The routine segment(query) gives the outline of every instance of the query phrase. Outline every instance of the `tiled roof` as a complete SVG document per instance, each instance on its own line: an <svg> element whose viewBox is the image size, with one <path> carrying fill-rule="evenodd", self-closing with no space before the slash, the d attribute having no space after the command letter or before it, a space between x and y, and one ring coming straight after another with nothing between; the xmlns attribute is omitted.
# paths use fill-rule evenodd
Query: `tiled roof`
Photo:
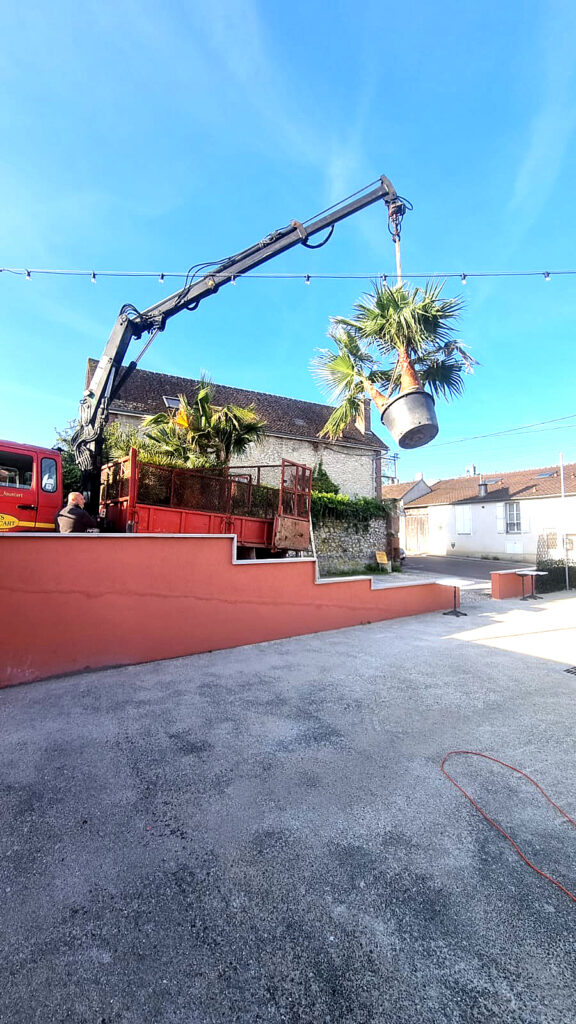
<svg viewBox="0 0 576 1024"><path fill-rule="evenodd" d="M439 481L431 486L431 492L408 503L407 507L412 508L446 504L495 502L553 496L559 496L561 492L560 470L558 465L503 473L485 473L480 476L459 477ZM564 466L565 493L576 495L576 462ZM487 494L484 498L478 494L481 481L487 483Z"/></svg>
<svg viewBox="0 0 576 1024"><path fill-rule="evenodd" d="M331 406L217 384L213 384L215 405L235 404L244 407L253 404L261 418L266 421L268 433L315 439L333 410ZM143 415L149 415L167 411L163 396L175 398L182 393L191 401L201 381L143 370L135 370L112 403L114 410ZM343 432L342 441L366 446L373 449L388 450L383 441L370 430L363 434L352 424ZM87 384L89 382L98 362L90 358L87 369Z"/></svg>
<svg viewBox="0 0 576 1024"><path fill-rule="evenodd" d="M422 481L416 480L418 481L412 481L405 483L399 483L391 485L384 485L382 488L382 495L383 499L400 499L416 485Z"/></svg>

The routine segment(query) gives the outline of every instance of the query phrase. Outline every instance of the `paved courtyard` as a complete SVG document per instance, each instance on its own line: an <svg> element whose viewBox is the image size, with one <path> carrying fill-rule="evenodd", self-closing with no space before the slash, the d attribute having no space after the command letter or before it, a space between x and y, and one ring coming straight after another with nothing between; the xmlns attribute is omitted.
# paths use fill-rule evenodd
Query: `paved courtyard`
<svg viewBox="0 0 576 1024"><path fill-rule="evenodd" d="M78 676L0 691L1 734L0 913L4 949L0 969L0 1022L67 1022L94 1024L229 1024L235 1022L442 1024L501 1021L516 1024L565 1024L574 1019L576 904L529 869L440 773L441 758L452 748L485 751L530 772L568 813L576 815L575 711L576 677L564 670L576 664L576 598L557 594L541 602L497 601L462 596L466 619L434 614L166 662ZM450 771L515 838L536 863L576 891L576 834L526 781L478 759L451 761Z"/></svg>

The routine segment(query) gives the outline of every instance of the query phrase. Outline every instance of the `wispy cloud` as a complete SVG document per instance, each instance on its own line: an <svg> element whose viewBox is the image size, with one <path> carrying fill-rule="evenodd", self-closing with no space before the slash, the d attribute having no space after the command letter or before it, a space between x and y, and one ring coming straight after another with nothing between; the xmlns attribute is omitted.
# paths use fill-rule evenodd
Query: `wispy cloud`
<svg viewBox="0 0 576 1024"><path fill-rule="evenodd" d="M318 125L312 124L306 108L306 98L290 78L286 54L279 53L253 0L234 1L225 5L205 5L202 11L202 22L205 38L211 48L215 66L233 88L237 100L248 114L256 115L264 130L262 141L267 148L271 144L293 160L322 168L324 161L322 133L318 134Z"/></svg>
<svg viewBox="0 0 576 1024"><path fill-rule="evenodd" d="M325 181L326 201L331 203L340 199L358 185L365 163L362 137L374 81L369 82L374 76L370 69L358 71L355 87L355 114L348 124L345 138L337 138L324 109L324 118L319 117L314 95L309 92L313 79L302 81L291 67L290 60L272 36L255 0L233 0L225 5L205 5L200 16L204 37L211 48L214 65L219 68L220 86L228 81L238 103L262 124L261 145L269 151L271 146L290 160L315 169Z"/></svg>
<svg viewBox="0 0 576 1024"><path fill-rule="evenodd" d="M534 66L534 75L541 79L541 99L529 125L527 145L517 170L507 211L509 217L516 219L522 214L519 230L514 231L516 244L537 219L543 207L549 200L555 184L562 171L566 155L576 128L576 106L574 100L574 79L576 67L576 51L574 44L576 33L576 11L573 4L551 2L543 16L539 34L541 67Z"/></svg>

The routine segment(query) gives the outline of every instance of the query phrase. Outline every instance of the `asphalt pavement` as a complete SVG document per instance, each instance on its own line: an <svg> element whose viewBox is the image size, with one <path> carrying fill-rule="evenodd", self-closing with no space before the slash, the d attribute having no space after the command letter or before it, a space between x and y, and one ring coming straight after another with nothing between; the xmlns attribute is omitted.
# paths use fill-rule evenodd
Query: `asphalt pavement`
<svg viewBox="0 0 576 1024"><path fill-rule="evenodd" d="M297 1024L567 1024L574 1019L576 906L567 896L530 870L440 772L443 755L454 748L484 751L530 772L569 814L576 815L575 709L576 676L564 670L576 663L576 597L553 597L534 603L479 601L459 620L439 613L165 662L92 673L0 691L0 913L3 947L0 965L0 1021L4 1024L220 1024L266 1022ZM541 868L576 890L576 833L525 779L478 759L461 757L449 769Z"/></svg>
<svg viewBox="0 0 576 1024"><path fill-rule="evenodd" d="M407 555L403 565L403 570L441 575L457 576L479 580L489 580L492 572L510 569L519 569L526 565L534 564L514 561L483 559L447 556L423 555L413 556Z"/></svg>

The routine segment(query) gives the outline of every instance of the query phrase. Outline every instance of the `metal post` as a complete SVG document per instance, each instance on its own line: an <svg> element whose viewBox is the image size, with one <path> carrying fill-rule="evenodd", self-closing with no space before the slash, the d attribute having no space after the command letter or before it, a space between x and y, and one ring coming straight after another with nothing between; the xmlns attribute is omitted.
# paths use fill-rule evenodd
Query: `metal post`
<svg viewBox="0 0 576 1024"><path fill-rule="evenodd" d="M560 470L561 492L561 513L562 533L565 562L565 568L566 590L570 591L569 572L566 528L567 520L565 502L565 490L564 473L563 454L560 452Z"/></svg>
<svg viewBox="0 0 576 1024"><path fill-rule="evenodd" d="M315 542L315 540L312 522L311 511L309 520L310 526L310 544L312 551L313 557L315 561L315 580L317 583L320 578L320 573Z"/></svg>

